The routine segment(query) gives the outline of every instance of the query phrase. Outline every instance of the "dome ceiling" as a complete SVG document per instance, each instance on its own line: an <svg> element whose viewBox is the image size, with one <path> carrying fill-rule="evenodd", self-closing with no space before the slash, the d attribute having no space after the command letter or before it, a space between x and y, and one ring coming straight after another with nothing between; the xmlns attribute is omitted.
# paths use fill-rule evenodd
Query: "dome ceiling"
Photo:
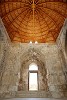
<svg viewBox="0 0 67 100"><path fill-rule="evenodd" d="M0 0L0 17L1 17L6 28L9 36L12 42L18 42L27 43L31 41L34 42L34 41L38 41L39 43L54 42L55 42L63 25L65 18L67 18L67 4L66 0L34 0L34 7L33 4L33 0ZM34 9L34 28L33 25L33 7Z"/></svg>

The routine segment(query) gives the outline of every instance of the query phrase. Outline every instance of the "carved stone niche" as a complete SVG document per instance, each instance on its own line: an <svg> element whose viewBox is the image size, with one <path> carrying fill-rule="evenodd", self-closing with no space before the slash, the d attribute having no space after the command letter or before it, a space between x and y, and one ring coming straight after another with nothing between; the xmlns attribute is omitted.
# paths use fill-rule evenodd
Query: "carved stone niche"
<svg viewBox="0 0 67 100"><path fill-rule="evenodd" d="M20 78L19 82L18 91L28 91L29 89L29 66L31 63L35 63L38 67L38 91L48 91L47 76L46 78L47 74L47 73L45 65L43 61L44 61L43 57L41 58L42 55L39 55L42 53L38 53L38 52L34 50L30 50L32 51L30 52L25 53L25 56L23 57L24 59L21 65L20 74ZM32 53L31 54L31 52L32 52ZM35 52L35 53L34 54L34 52Z"/></svg>

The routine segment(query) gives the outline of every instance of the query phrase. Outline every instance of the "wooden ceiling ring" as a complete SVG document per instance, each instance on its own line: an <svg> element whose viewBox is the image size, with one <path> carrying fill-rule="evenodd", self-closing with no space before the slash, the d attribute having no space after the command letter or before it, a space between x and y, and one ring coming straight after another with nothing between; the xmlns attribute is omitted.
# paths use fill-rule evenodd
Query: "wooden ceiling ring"
<svg viewBox="0 0 67 100"><path fill-rule="evenodd" d="M46 15L47 17L48 15L49 19L51 19L52 20L54 24L56 24L55 26L57 26L56 22L55 22L53 18L51 18L51 16L50 16L44 12ZM44 18L43 18L44 20L46 19ZM42 13L42 10L41 11ZM42 14L42 16L43 16L43 15Z"/></svg>
<svg viewBox="0 0 67 100"><path fill-rule="evenodd" d="M24 13L22 12L14 19L13 20L13 21L9 23L9 27L12 23L13 24L14 21L20 16L22 15L20 14ZM26 9L24 12L26 11L26 12L30 9ZM25 15L26 15L26 14L25 13Z"/></svg>
<svg viewBox="0 0 67 100"><path fill-rule="evenodd" d="M56 2L57 3L62 3L66 4L67 0L66 2L62 1L64 2L60 1L47 1L43 2L37 3L39 4L37 5L42 4L53 2L51 3L55 2L54 3Z"/></svg>
<svg viewBox="0 0 67 100"><path fill-rule="evenodd" d="M50 29L48 25L47 23L48 28ZM42 19L46 20L45 19L45 18ZM55 22L53 23L56 24ZM41 16L43 17L43 15ZM58 25L56 25L56 26L57 26Z"/></svg>
<svg viewBox="0 0 67 100"><path fill-rule="evenodd" d="M2 19L9 14L13 12L19 10L17 9L22 9L23 8L24 10L24 7L19 7L21 8L12 9L14 10L7 12L9 13L4 12L6 13L2 16ZM27 6L27 8L28 8L28 7ZM2 11L2 10L1 9L1 11Z"/></svg>
<svg viewBox="0 0 67 100"><path fill-rule="evenodd" d="M55 10L54 10L50 8L46 7L45 8L50 10L53 11L59 15L61 15L64 19L65 17L65 16ZM43 8L45 7L40 7L38 7L42 9Z"/></svg>
<svg viewBox="0 0 67 100"><path fill-rule="evenodd" d="M29 19L30 15L29 13L31 12L29 9L29 11L24 17L21 22L19 27L20 27L23 21L28 14L29 14L29 18L28 16ZM27 21L27 23L28 23L28 22ZM19 28L18 27L18 29L19 29Z"/></svg>
<svg viewBox="0 0 67 100"><path fill-rule="evenodd" d="M40 14L38 15L41 16L42 20L43 18L45 22L43 23L46 23L46 24L48 28L49 31L49 27L47 23L43 17L40 12L41 11L36 11Z"/></svg>

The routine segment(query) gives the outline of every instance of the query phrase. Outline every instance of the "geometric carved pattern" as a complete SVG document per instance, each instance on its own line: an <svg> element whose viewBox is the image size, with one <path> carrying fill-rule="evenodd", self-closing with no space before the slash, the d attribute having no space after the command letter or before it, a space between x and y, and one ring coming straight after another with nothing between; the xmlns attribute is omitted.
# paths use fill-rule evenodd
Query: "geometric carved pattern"
<svg viewBox="0 0 67 100"><path fill-rule="evenodd" d="M67 18L67 4L66 0L34 0L35 5L34 10L34 30L33 27L33 7L32 9L33 0L1 0L0 3L0 17L1 17L3 22L5 26L9 36L12 42L17 42L28 43L30 41L35 42L33 41L38 41L39 43L54 42L55 42L63 25L65 18Z"/></svg>

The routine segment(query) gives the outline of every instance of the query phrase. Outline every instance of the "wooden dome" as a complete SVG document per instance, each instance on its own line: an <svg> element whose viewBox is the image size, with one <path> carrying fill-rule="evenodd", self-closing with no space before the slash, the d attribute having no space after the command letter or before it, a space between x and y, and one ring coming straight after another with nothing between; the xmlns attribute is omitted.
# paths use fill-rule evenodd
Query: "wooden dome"
<svg viewBox="0 0 67 100"><path fill-rule="evenodd" d="M34 30L33 27L33 1L31 0L0 0L0 16L2 19L7 31L10 38L12 42L17 41L15 42L29 43L30 41L35 42L33 41L38 41L39 43L54 42L55 42L63 25L65 18L67 18L67 4L66 0L34 0Z"/></svg>

